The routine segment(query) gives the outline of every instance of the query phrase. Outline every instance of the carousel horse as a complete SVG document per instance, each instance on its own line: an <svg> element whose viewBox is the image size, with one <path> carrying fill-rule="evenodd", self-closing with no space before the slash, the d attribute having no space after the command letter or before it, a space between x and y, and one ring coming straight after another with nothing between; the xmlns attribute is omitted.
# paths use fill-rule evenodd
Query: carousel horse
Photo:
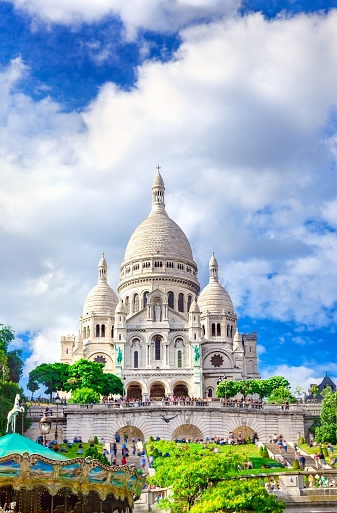
<svg viewBox="0 0 337 513"><path fill-rule="evenodd" d="M15 401L13 409L8 413L7 418L7 424L6 433L9 432L9 426L11 423L11 430L14 434L15 433L16 419L17 414L24 411L24 407L19 406L20 396L21 395L17 394L16 393L15 400Z"/></svg>

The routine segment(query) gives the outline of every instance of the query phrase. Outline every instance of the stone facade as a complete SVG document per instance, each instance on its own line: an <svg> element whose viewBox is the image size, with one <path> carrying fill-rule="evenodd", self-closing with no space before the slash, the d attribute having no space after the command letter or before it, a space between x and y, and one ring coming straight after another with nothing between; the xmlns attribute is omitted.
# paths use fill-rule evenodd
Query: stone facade
<svg viewBox="0 0 337 513"><path fill-rule="evenodd" d="M122 378L129 398L144 399L149 397L177 396L214 397L219 376L227 375L228 379L258 378L256 346L256 333L239 335L237 328L237 319L230 296L218 280L218 265L213 252L209 267L209 283L199 295L198 269L189 243L181 228L167 215L165 208L165 189L163 180L158 170L152 186L152 210L147 219L140 224L130 238L120 270L120 281L117 289L120 300L107 282L107 263L103 254L98 266L98 283L91 291L85 301L78 334L61 337L61 362L72 363L82 358L105 363L105 372L113 372Z"/></svg>

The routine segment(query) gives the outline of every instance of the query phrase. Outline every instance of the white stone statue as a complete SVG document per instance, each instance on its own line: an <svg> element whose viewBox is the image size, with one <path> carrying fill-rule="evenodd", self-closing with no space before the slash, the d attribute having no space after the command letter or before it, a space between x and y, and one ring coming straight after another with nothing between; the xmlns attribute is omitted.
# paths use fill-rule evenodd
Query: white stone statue
<svg viewBox="0 0 337 513"><path fill-rule="evenodd" d="M9 432L9 426L11 423L11 429L13 433L15 433L16 423L16 417L19 412L23 412L25 407L21 407L19 404L20 398L20 394L16 394L14 406L12 410L8 413L7 418L7 424L6 433Z"/></svg>
<svg viewBox="0 0 337 513"><path fill-rule="evenodd" d="M157 322L160 322L161 320L161 305L157 303L154 307L154 315L155 319L153 319Z"/></svg>

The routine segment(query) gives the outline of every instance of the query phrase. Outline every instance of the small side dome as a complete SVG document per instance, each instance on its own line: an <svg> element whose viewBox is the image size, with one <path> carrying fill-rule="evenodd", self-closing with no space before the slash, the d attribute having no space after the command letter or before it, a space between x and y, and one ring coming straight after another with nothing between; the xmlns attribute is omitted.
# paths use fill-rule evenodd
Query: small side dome
<svg viewBox="0 0 337 513"><path fill-rule="evenodd" d="M201 313L205 313L208 311L214 314L220 314L227 313L234 314L234 309L232 301L227 291L218 281L218 264L213 251L209 264L209 284L201 291L198 301Z"/></svg>
<svg viewBox="0 0 337 513"><path fill-rule="evenodd" d="M123 302L121 301L120 300L116 308L115 313L118 314L116 313L125 314L126 316L127 312L126 308Z"/></svg>
<svg viewBox="0 0 337 513"><path fill-rule="evenodd" d="M92 313L106 315L114 312L118 302L117 296L111 287L107 284L107 270L108 268L107 263L104 257L104 253L103 253L98 265L98 282L88 295L85 301L83 309L83 316Z"/></svg>
<svg viewBox="0 0 337 513"><path fill-rule="evenodd" d="M189 313L198 313L198 314L200 313L200 309L198 304L195 298L190 307Z"/></svg>
<svg viewBox="0 0 337 513"><path fill-rule="evenodd" d="M153 181L152 188L165 188L164 181L160 173L158 168L157 167L158 171Z"/></svg>
<svg viewBox="0 0 337 513"><path fill-rule="evenodd" d="M239 333L238 329L236 329L236 332L234 336L233 342L236 343L241 343L242 341L242 339Z"/></svg>

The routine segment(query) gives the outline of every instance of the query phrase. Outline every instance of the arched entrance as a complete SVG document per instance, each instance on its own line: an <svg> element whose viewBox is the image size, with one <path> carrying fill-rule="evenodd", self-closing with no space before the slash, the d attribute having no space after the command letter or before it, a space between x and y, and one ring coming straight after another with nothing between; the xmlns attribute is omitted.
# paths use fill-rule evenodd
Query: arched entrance
<svg viewBox="0 0 337 513"><path fill-rule="evenodd" d="M175 384L175 385L173 389L173 396L177 398L184 397L188 397L188 388L186 384L182 382Z"/></svg>
<svg viewBox="0 0 337 513"><path fill-rule="evenodd" d="M152 384L150 390L150 396L152 399L156 399L160 400L165 397L165 388L163 384L159 382L156 382Z"/></svg>
<svg viewBox="0 0 337 513"><path fill-rule="evenodd" d="M135 400L140 401L142 400L142 390L141 386L137 383L132 383L128 385L127 390L127 399Z"/></svg>
<svg viewBox="0 0 337 513"><path fill-rule="evenodd" d="M123 440L124 433L126 433L128 438L128 442L130 442L134 437L136 441L140 438L143 443L145 439L143 434L141 430L135 426L131 426L127 425L119 429L117 432L120 435L122 442Z"/></svg>
<svg viewBox="0 0 337 513"><path fill-rule="evenodd" d="M188 438L193 441L197 438L203 438L203 436L201 430L197 427L191 424L185 424L176 428L173 432L172 436L172 440L176 440L176 439L180 440L184 438Z"/></svg>
<svg viewBox="0 0 337 513"><path fill-rule="evenodd" d="M239 433L245 440L249 437L247 436L249 436L251 440L255 432L254 431L254 430L246 426L241 426L234 429L233 432L234 439L236 439Z"/></svg>

